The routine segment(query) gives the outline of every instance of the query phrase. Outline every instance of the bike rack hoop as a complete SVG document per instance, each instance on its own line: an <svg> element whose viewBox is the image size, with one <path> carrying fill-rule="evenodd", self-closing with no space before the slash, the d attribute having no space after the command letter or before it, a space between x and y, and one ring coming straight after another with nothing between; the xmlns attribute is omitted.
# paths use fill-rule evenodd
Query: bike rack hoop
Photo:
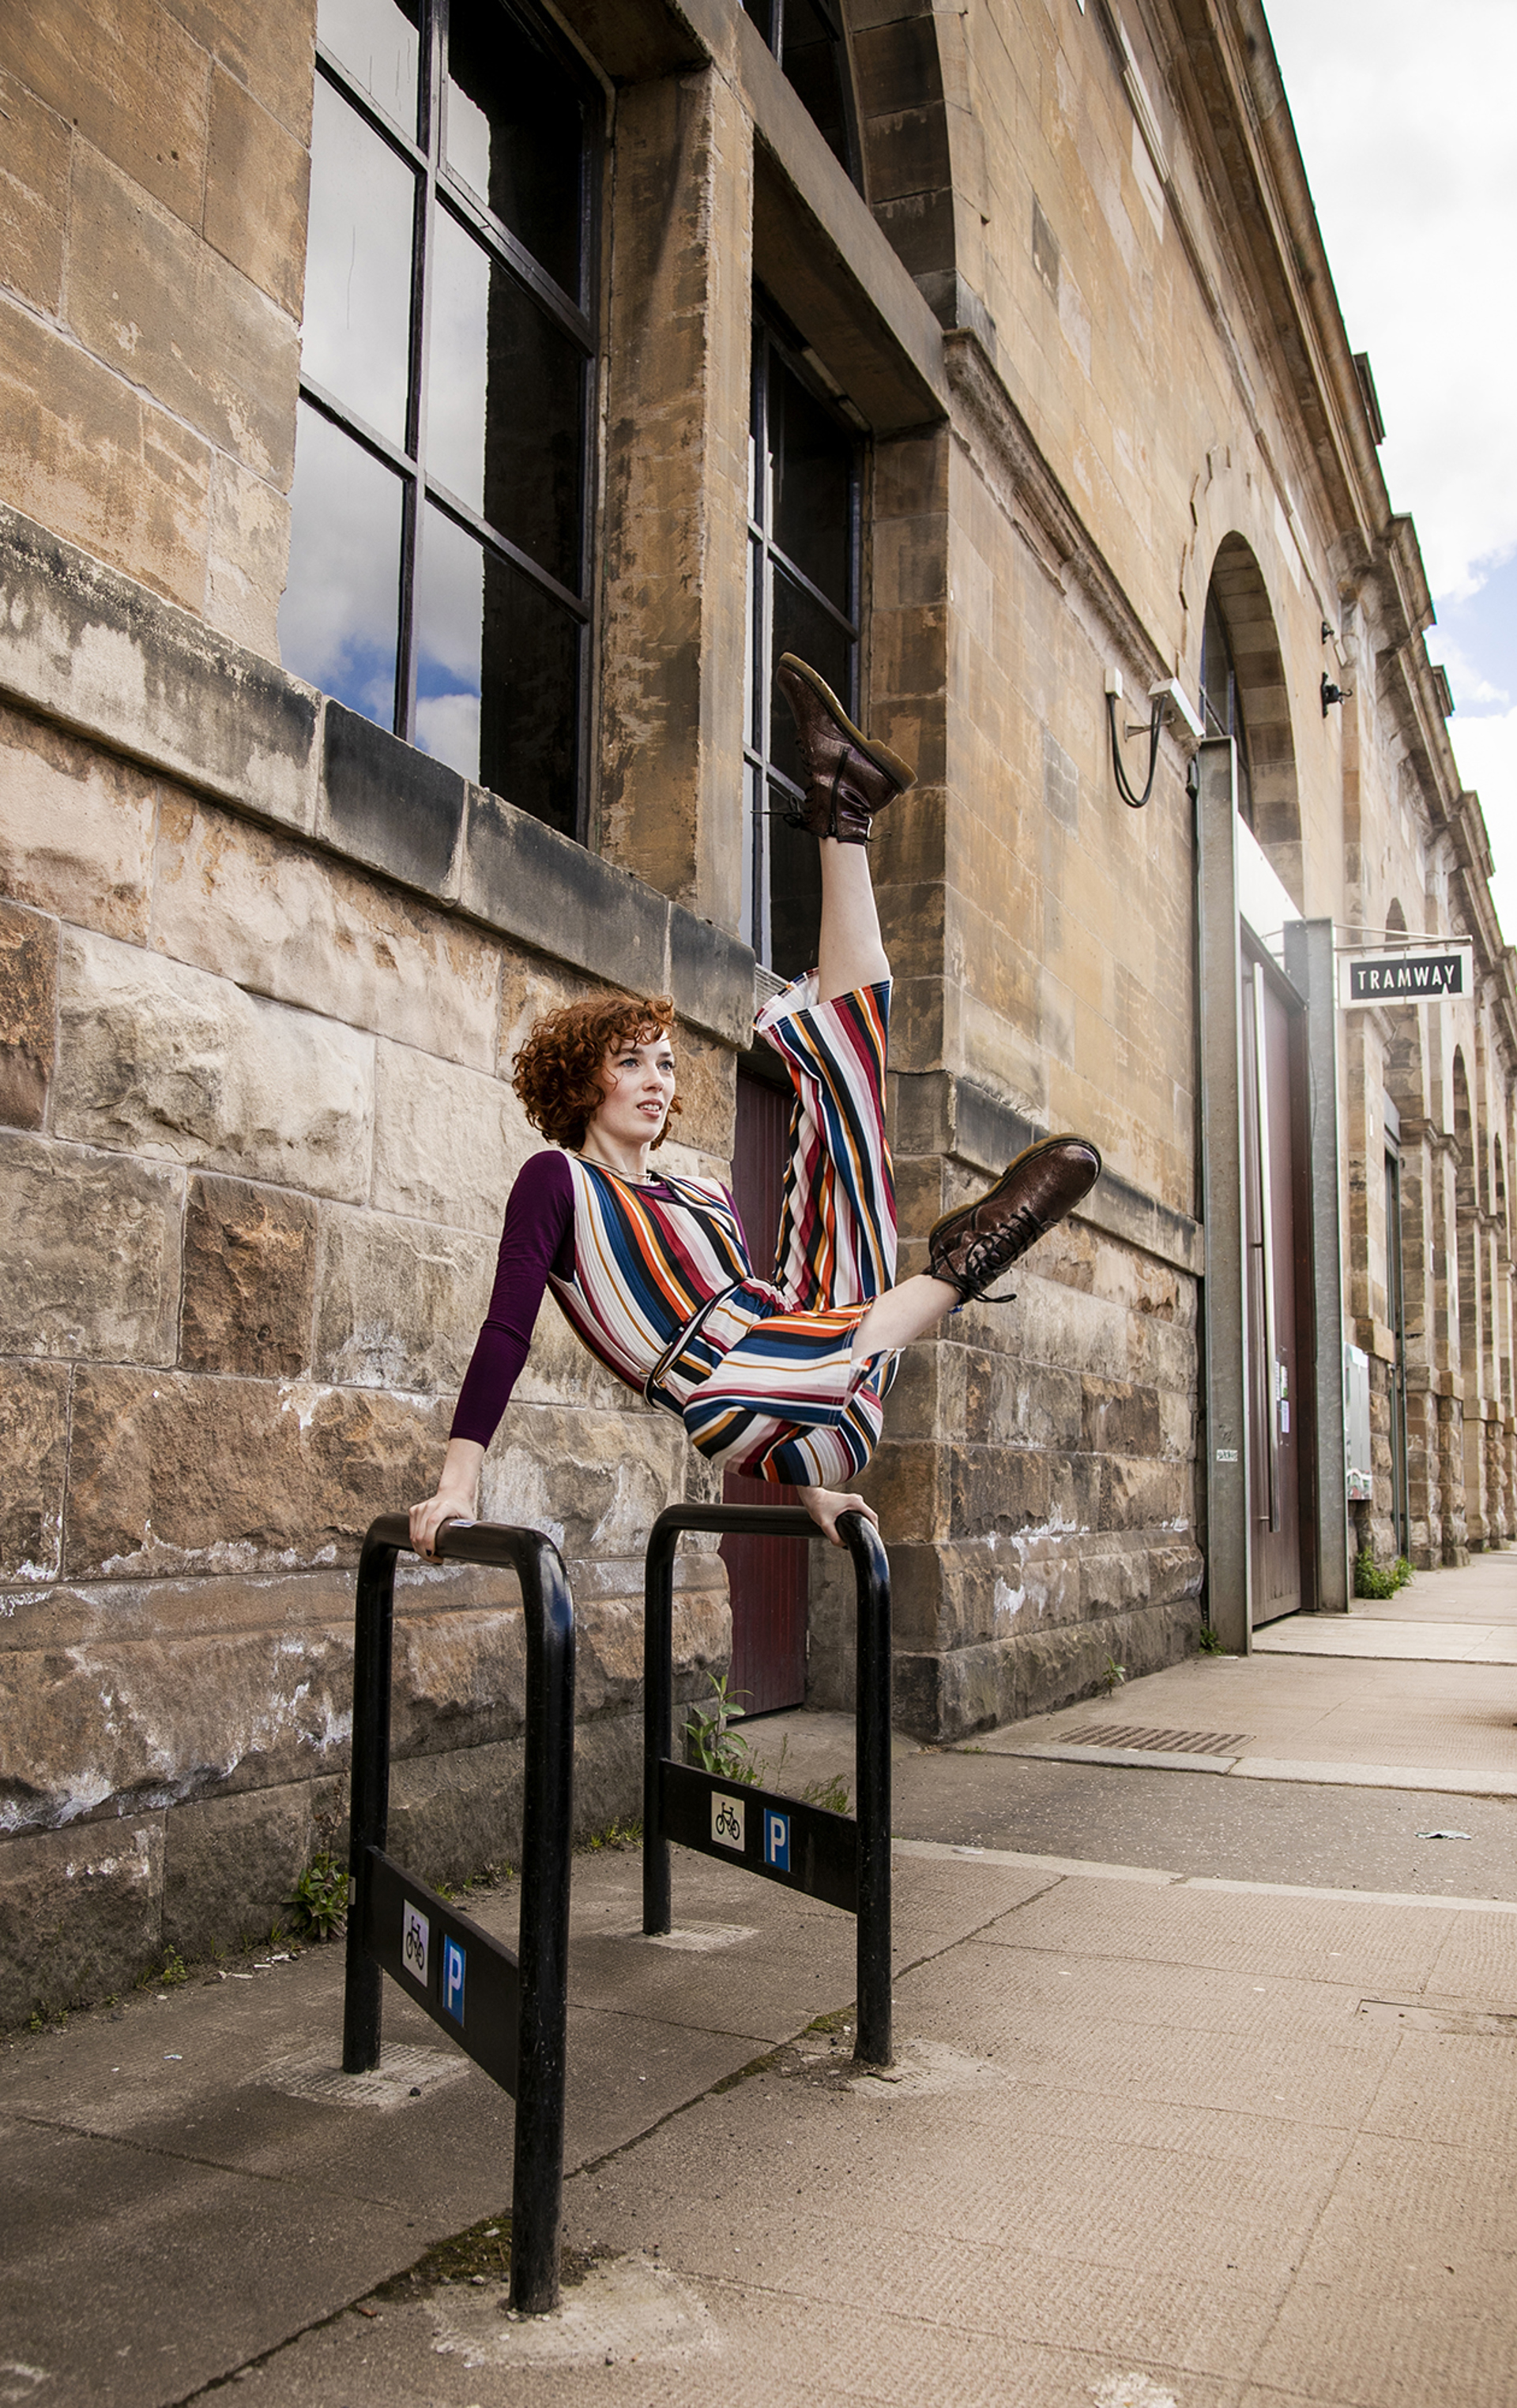
<svg viewBox="0 0 1517 2408"><path fill-rule="evenodd" d="M676 1762L672 1755L673 1689L673 1567L680 1539L685 1532L738 1533L818 1540L824 1534L800 1507L681 1504L665 1509L653 1523L646 1556L643 1907L644 1934L665 1934L671 1928L670 1821L680 1842L730 1863L740 1855L747 1870L828 1900L857 1916L857 2029L854 2056L863 2064L888 2065L892 2060L891 1947L891 1598L888 1556L874 1524L857 1510L839 1515L837 1528L853 1562L857 1605L856 1816L852 1818L752 1789L744 1790ZM749 1845L745 1813L750 1804L767 1819L759 1847ZM784 1826L783 1863L766 1835L775 1822ZM801 1844L797 1865L791 1864L793 1831Z"/></svg>
<svg viewBox="0 0 1517 2408"><path fill-rule="evenodd" d="M475 1522L447 1523L435 1544L442 1560L513 1569L521 1584L527 1656L520 1932L514 1956L387 1856L394 1574L398 1555L411 1546L408 1517L391 1513L373 1521L361 1551L356 1587L349 1907L342 2066L350 2074L372 2071L380 2058L383 1970L408 1975L416 2001L515 2099L510 2302L519 2313L545 2313L558 2301L565 2068L574 1715L575 1628L572 1597L558 1548L536 1529ZM422 1919L420 1962L426 1968L431 1931L455 1951L461 1985L452 2004L403 1956L402 1921L408 1914ZM467 1991L481 2011L465 2021L465 1961L474 1962Z"/></svg>

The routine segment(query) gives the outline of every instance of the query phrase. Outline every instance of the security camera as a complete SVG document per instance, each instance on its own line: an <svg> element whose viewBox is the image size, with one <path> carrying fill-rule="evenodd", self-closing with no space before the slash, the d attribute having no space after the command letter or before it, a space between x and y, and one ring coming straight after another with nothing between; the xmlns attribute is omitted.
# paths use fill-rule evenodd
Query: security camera
<svg viewBox="0 0 1517 2408"><path fill-rule="evenodd" d="M1150 687L1150 702L1159 703L1171 708L1195 742L1201 743L1205 732L1202 721L1188 700L1178 680L1173 679Z"/></svg>

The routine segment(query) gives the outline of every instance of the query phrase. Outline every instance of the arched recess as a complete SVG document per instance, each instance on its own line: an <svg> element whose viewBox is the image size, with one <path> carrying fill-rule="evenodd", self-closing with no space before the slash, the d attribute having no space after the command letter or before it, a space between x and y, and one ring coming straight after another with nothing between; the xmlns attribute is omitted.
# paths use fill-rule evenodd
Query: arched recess
<svg viewBox="0 0 1517 2408"><path fill-rule="evenodd" d="M1240 811L1298 909L1306 909L1297 773L1284 667L1272 609L1258 561L1244 538L1234 531L1222 541L1213 562L1203 630L1201 683L1204 718L1209 735L1234 735L1238 746Z"/></svg>

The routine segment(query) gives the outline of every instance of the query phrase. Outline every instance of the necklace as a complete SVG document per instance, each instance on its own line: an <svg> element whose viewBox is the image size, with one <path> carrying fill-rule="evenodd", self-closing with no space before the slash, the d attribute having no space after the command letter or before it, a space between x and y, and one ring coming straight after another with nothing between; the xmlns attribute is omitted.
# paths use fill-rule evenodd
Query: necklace
<svg viewBox="0 0 1517 2408"><path fill-rule="evenodd" d="M657 1175L650 1169L637 1173L628 1172L596 1154L593 1154L581 1147L581 1158L608 1170L629 1183L651 1184L657 1182Z"/></svg>

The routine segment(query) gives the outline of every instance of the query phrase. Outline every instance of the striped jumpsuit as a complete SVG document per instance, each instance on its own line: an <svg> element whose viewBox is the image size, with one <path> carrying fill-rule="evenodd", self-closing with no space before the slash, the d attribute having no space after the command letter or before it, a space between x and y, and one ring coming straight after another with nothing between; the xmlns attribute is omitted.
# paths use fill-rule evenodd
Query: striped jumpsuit
<svg viewBox="0 0 1517 2408"><path fill-rule="evenodd" d="M694 1445L713 1463L770 1481L835 1489L861 1471L878 1443L895 1356L852 1359L852 1335L872 1301L894 1283L895 1213L882 1102L890 983L818 1004L814 976L794 982L760 1012L756 1030L786 1061L794 1092L775 1278L755 1276L733 1199L716 1182L657 1175L646 1185L574 1154L537 1158L572 1182L572 1247L567 1234L545 1279L577 1337L613 1373L681 1419ZM492 1323L487 1320L453 1424L454 1435L490 1440L506 1399L478 1376ZM501 1257L504 1269L512 1224L508 1208ZM538 1297L522 1295L519 1304L535 1315Z"/></svg>

